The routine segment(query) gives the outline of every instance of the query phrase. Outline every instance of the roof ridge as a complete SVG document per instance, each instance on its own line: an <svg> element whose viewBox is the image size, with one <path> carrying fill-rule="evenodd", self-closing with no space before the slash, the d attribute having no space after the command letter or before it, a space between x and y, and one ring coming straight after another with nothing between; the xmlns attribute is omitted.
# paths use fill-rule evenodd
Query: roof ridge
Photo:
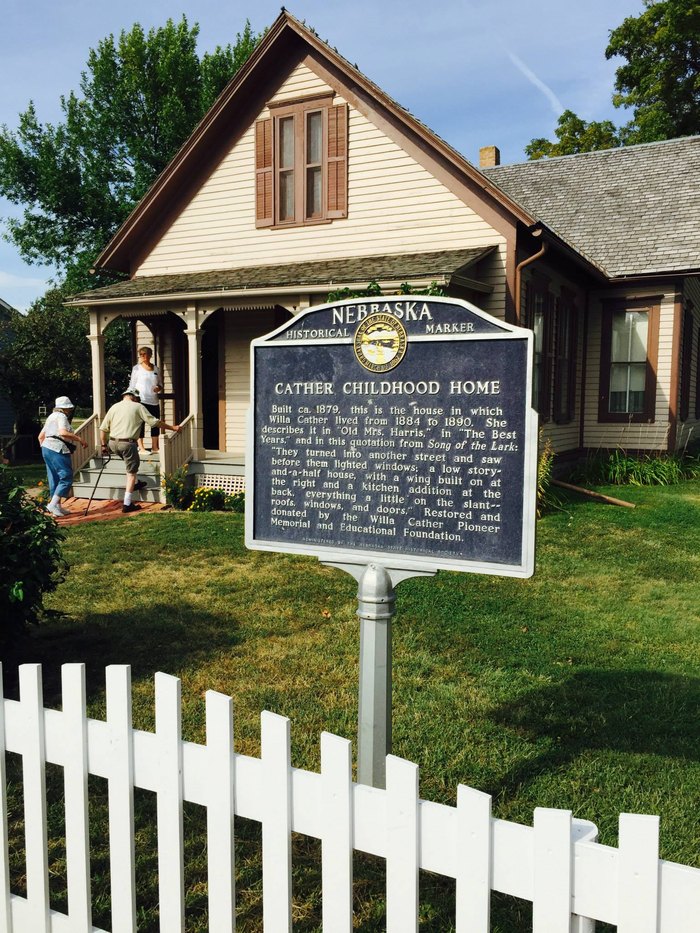
<svg viewBox="0 0 700 933"><path fill-rule="evenodd" d="M585 157L603 157L623 153L628 153L642 149L663 146L673 144L700 141L700 134L699 134L630 145L623 145L611 147L606 149L594 150L551 157L547 156L538 159L515 162L480 169L484 174L501 169L529 165L543 165L566 160L573 160Z"/></svg>

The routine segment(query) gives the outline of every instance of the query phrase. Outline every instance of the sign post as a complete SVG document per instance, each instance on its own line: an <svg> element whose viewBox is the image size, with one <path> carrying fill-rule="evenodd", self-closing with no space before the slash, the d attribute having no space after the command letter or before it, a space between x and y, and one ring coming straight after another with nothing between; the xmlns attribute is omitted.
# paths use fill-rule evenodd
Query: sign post
<svg viewBox="0 0 700 933"><path fill-rule="evenodd" d="M353 574L358 581L358 614L361 620L358 780L378 786L384 784L385 758L391 746L391 628L397 583L408 577L446 570L523 577L533 574L537 454L537 416L531 406L533 333L495 319L468 303L456 299L403 296L345 301L312 308L252 344L250 433L246 470L246 545L251 548L311 555Z"/></svg>

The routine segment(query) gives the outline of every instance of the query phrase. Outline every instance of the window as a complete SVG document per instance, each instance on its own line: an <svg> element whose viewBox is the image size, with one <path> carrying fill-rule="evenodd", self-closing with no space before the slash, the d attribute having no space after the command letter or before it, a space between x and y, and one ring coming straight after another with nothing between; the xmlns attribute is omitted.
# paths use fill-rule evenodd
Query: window
<svg viewBox="0 0 700 933"><path fill-rule="evenodd" d="M347 216L347 105L333 105L331 93L324 97L270 105L271 116L256 123L255 133L256 185L256 226L284 227L326 222Z"/></svg>
<svg viewBox="0 0 700 933"><path fill-rule="evenodd" d="M695 390L696 394L695 403L695 418L700 420L700 327L698 333L696 351L696 381Z"/></svg>
<svg viewBox="0 0 700 933"><path fill-rule="evenodd" d="M555 322L554 385L553 415L556 423L570 423L574 416L576 375L576 331L577 317L573 294L562 287L561 295L557 302Z"/></svg>
<svg viewBox="0 0 700 933"><path fill-rule="evenodd" d="M549 420L551 405L551 324L550 315L551 297L548 290L548 281L543 276L534 276L528 284L526 301L527 313L526 325L534 332L533 400L533 406L540 414L543 420Z"/></svg>
<svg viewBox="0 0 700 933"><path fill-rule="evenodd" d="M658 298L648 301L608 301L603 303L601 338L601 359L599 421L653 421L656 391L656 374L658 339L658 303Z"/></svg>
<svg viewBox="0 0 700 933"><path fill-rule="evenodd" d="M691 373L693 342L693 314L690 306L687 306L683 313L683 324L680 369L680 395L679 416L682 421L688 420L690 412L691 380Z"/></svg>

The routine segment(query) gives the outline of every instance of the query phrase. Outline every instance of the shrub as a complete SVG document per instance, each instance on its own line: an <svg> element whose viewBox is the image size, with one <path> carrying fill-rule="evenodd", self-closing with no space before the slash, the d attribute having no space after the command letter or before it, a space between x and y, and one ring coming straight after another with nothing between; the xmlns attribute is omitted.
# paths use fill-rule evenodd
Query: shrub
<svg viewBox="0 0 700 933"><path fill-rule="evenodd" d="M590 457L572 473L572 480L595 485L635 485L640 486L673 485L688 479L700 476L700 461L698 457L680 453L668 454L653 453L640 456L634 456L619 448L607 453L600 453Z"/></svg>
<svg viewBox="0 0 700 933"><path fill-rule="evenodd" d="M190 511L204 512L215 511L223 511L225 506L226 494L223 490L214 488L199 487L195 489L193 500L189 507Z"/></svg>
<svg viewBox="0 0 700 933"><path fill-rule="evenodd" d="M43 596L52 591L65 579L68 567L62 555L61 546L64 536L53 518L32 500L8 469L0 466L0 618L5 620L0 639L4 644L24 630L27 624L40 621L44 613Z"/></svg>
<svg viewBox="0 0 700 933"><path fill-rule="evenodd" d="M161 482L162 487L165 491L166 503L173 508L180 510L186 510L191 506L194 496L194 492L189 477L187 466L183 466L174 471L173 473L165 474Z"/></svg>
<svg viewBox="0 0 700 933"><path fill-rule="evenodd" d="M538 518L549 509L558 505L558 498L552 493L551 488L552 471L555 454L552 442L549 437L544 441L540 430L540 446L537 471L537 514Z"/></svg>
<svg viewBox="0 0 700 933"><path fill-rule="evenodd" d="M245 493L241 492L230 495L227 498L227 510L238 513L243 513L245 510Z"/></svg>
<svg viewBox="0 0 700 933"><path fill-rule="evenodd" d="M218 488L198 487L194 492L193 500L187 510L192 511L202 512L217 511L227 511L240 512L244 511L244 494L240 493L233 495L228 494L223 490Z"/></svg>

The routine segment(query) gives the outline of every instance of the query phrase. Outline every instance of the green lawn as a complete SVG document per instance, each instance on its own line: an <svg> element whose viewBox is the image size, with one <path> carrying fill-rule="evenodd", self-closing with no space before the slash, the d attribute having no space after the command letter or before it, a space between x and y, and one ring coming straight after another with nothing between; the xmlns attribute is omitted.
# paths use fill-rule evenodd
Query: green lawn
<svg viewBox="0 0 700 933"><path fill-rule="evenodd" d="M8 467L8 471L16 477L19 483L27 487L34 487L41 483L46 486L47 478L46 467L42 459L41 461L22 462Z"/></svg>
<svg viewBox="0 0 700 933"><path fill-rule="evenodd" d="M673 487L600 489L636 503L634 511L576 498L538 522L537 574L529 581L451 573L403 582L398 588L394 638L394 752L421 765L421 797L453 804L460 781L493 794L495 816L530 824L534 806L559 806L598 824L602 843L616 845L619 812L655 813L661 816L661 857L700 867L700 807L700 480ZM67 619L36 629L17 658L8 659L6 678L12 691L14 663L21 659L43 662L49 702L60 704L59 667L65 661L87 662L90 715L103 716L104 665L129 662L133 667L135 720L140 728L153 728L153 675L158 669L182 677L185 738L203 741L204 691L211 688L235 697L237 748L250 755L259 753L259 710L268 709L291 717L293 765L319 769L319 734L324 729L355 740L359 641L355 580L312 559L245 551L242 515L167 512L69 528L65 548L72 571L48 604L69 614ZM240 930L260 930L260 882L257 826L240 825ZM320 930L318 845L297 841L295 930ZM383 930L381 862L357 857L357 930ZM205 929L201 813L188 810L188 908L193 930ZM442 933L452 928L451 884L428 876L422 879L423 929ZM495 898L493 933L517 933L530 929L530 908L503 898ZM139 872L143 909L139 930L157 930L151 855L145 855ZM63 902L61 840L52 857L54 904ZM144 819L143 852L152 844L152 799L136 801ZM98 840L94 871L97 891L105 853ZM108 897L103 894L95 922L108 926ZM13 887L22 891L22 865L13 867ZM97 822L103 786L95 779ZM12 832L22 827L17 813Z"/></svg>

